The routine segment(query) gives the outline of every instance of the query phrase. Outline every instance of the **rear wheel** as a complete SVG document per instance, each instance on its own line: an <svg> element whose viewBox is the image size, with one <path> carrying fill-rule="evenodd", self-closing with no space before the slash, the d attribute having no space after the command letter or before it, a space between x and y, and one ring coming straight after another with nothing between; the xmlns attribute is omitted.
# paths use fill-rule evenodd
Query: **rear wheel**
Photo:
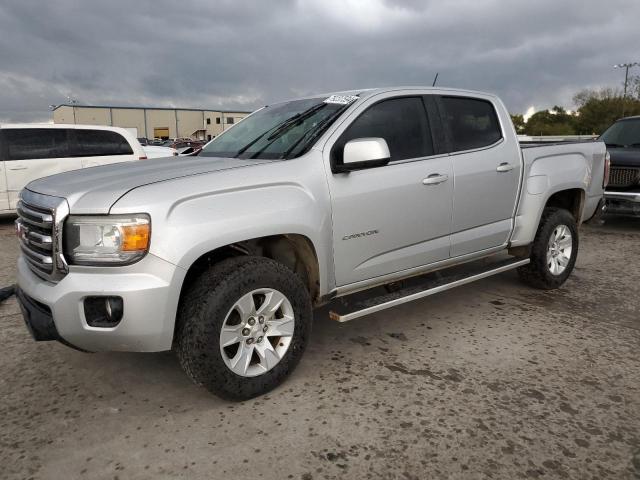
<svg viewBox="0 0 640 480"><path fill-rule="evenodd" d="M577 228L575 219L568 210L557 208L546 208L543 213L533 245L529 264L519 268L518 272L521 279L530 285L542 289L554 289L560 287L570 275L575 265L579 245Z"/></svg>
<svg viewBox="0 0 640 480"><path fill-rule="evenodd" d="M311 328L312 310L309 294L299 277L285 266L269 259L254 257L238 257L221 262L202 274L185 293L179 311L179 328L177 333L176 350L181 364L188 375L196 382L221 397L232 399L248 399L266 392L280 384L298 363L306 346Z"/></svg>

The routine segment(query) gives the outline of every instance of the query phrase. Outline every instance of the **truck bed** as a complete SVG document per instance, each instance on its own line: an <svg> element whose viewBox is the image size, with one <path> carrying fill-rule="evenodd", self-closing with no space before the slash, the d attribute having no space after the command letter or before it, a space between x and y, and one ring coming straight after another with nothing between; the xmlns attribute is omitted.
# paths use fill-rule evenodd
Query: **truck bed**
<svg viewBox="0 0 640 480"><path fill-rule="evenodd" d="M521 148L524 149L540 147L549 146L576 144L594 143L597 140L560 140L548 142L543 141L527 140L520 140L519 143Z"/></svg>

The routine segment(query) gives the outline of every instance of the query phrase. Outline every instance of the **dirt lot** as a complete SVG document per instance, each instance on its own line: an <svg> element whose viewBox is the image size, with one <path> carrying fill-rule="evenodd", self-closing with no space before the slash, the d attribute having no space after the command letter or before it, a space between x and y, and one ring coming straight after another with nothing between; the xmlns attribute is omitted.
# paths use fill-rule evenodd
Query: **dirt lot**
<svg viewBox="0 0 640 480"><path fill-rule="evenodd" d="M640 476L640 222L627 219L584 228L578 266L563 289L551 292L534 291L520 284L513 272L343 325L329 321L325 310L318 311L310 347L294 375L281 388L257 400L236 404L223 402L190 383L171 354L83 354L53 342L34 343L29 336L13 298L0 306L0 478L195 478L328 479L527 478L622 479ZM10 220L0 220L0 286L14 281L17 246Z"/></svg>

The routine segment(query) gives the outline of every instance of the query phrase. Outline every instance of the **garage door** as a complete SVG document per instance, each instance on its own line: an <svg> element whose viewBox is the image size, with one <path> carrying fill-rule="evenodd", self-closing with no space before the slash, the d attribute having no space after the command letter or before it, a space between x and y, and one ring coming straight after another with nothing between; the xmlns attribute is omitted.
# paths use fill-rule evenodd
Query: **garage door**
<svg viewBox="0 0 640 480"><path fill-rule="evenodd" d="M154 128L154 138L168 139L169 137L169 129L167 128Z"/></svg>

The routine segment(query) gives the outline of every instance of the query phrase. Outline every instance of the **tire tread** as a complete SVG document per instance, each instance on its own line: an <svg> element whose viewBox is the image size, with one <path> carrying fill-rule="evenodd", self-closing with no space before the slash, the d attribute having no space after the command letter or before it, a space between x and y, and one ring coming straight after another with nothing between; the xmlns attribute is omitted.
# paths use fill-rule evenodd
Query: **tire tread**
<svg viewBox="0 0 640 480"><path fill-rule="evenodd" d="M184 372L197 384L203 386L220 397L233 400L248 399L267 392L276 386L295 368L306 346L311 327L312 311L309 294L301 279L287 267L273 260L263 257L241 256L224 260L212 266L200 274L184 293L178 311L178 322L174 348ZM296 328L301 328L302 335L298 342L295 337L288 351L276 367L265 374L257 377L241 377L228 370L219 354L219 361L214 361L207 353L212 347L217 352L218 344L212 345L206 340L215 337L216 320L210 318L211 311L220 308L219 301L228 298L229 292L238 288L250 289L256 277L261 275L279 278L286 288L295 293L295 298L290 298L291 304L302 306L301 311L296 311ZM213 362L218 368L211 368Z"/></svg>
<svg viewBox="0 0 640 480"><path fill-rule="evenodd" d="M570 212L565 209L554 207L546 207L543 212L533 244L531 252L530 263L517 269L518 274L521 280L527 284L535 288L547 290L559 288L566 280L572 271L577 257L578 249L578 234L575 220ZM574 242L571 260L563 273L557 276L552 275L548 270L546 262L547 246L550 230L560 223L566 224L570 228Z"/></svg>

